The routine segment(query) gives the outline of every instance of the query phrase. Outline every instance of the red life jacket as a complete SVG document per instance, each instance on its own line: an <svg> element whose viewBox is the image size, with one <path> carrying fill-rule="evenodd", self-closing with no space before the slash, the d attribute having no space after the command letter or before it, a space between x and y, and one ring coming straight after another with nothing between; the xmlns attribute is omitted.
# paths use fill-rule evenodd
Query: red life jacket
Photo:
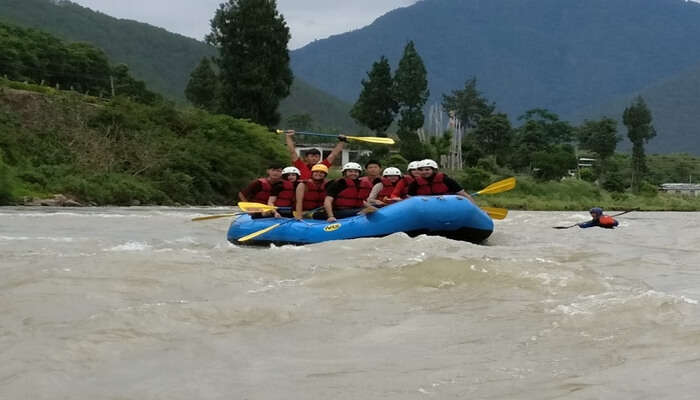
<svg viewBox="0 0 700 400"><path fill-rule="evenodd" d="M404 175L402 179L398 181L390 197L395 197L406 198L408 194L408 189L410 185L414 180L413 176L409 175Z"/></svg>
<svg viewBox="0 0 700 400"><path fill-rule="evenodd" d="M604 215L599 218L599 226L605 228L613 228L615 225L616 221L613 217L606 215Z"/></svg>
<svg viewBox="0 0 700 400"><path fill-rule="evenodd" d="M385 198L387 198L391 197L391 195L395 187L391 180L387 178L382 177L381 182L383 186L382 190L378 193L377 198L379 200L384 201Z"/></svg>
<svg viewBox="0 0 700 400"><path fill-rule="evenodd" d="M346 188L339 193L334 199L333 204L333 208L359 208L363 206L363 202L368 198L372 185L369 179L352 180L348 178L343 178L346 183Z"/></svg>
<svg viewBox="0 0 700 400"><path fill-rule="evenodd" d="M254 197L251 201L264 204L267 204L269 198L271 193L272 188L271 184L267 178L259 178L258 180L261 185L261 190L256 193Z"/></svg>
<svg viewBox="0 0 700 400"><path fill-rule="evenodd" d="M294 204L295 196L295 189L296 185L288 180L284 180L286 181L282 181L283 189L278 193L277 198L274 205L280 207L289 207Z"/></svg>
<svg viewBox="0 0 700 400"><path fill-rule="evenodd" d="M324 200L326 196L326 182L324 179L322 182L318 183L312 179L304 180L305 186L305 191L303 201L303 207L303 211L312 210L323 206Z"/></svg>
<svg viewBox="0 0 700 400"><path fill-rule="evenodd" d="M418 186L416 191L417 195L440 195L449 193L449 189L443 181L445 176L443 173L436 173L431 180L427 180L422 177L418 177L415 179Z"/></svg>

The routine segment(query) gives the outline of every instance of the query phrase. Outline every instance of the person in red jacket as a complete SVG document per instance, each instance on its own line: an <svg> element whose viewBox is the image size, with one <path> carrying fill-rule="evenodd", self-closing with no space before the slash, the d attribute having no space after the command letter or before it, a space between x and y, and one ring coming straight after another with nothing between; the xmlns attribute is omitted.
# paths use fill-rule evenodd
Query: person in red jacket
<svg viewBox="0 0 700 400"><path fill-rule="evenodd" d="M397 183L401 180L401 172L398 168L392 167L388 167L383 171L382 176L373 187L368 197L367 201L369 205L378 206L383 206L391 202L389 198L393 192Z"/></svg>
<svg viewBox="0 0 700 400"><path fill-rule="evenodd" d="M276 218L280 218L282 216L291 217L294 206L295 194L296 188L299 183L298 179L300 175L299 170L295 167L287 167L282 170L282 180L274 184L268 201L268 205L285 208L281 210L274 210L273 213Z"/></svg>
<svg viewBox="0 0 700 400"><path fill-rule="evenodd" d="M311 168L320 162L322 164L330 168L333 162L342 152L344 144L347 140L344 135L339 135L338 138L339 141L326 159L321 160L321 152L317 149L310 149L304 152L304 155L303 159L298 156L293 138L295 131L291 130L285 132L286 136L286 144L293 164L300 172L300 178L303 180L307 180L311 178Z"/></svg>
<svg viewBox="0 0 700 400"><path fill-rule="evenodd" d="M327 185L326 196L324 202L325 215L328 222L336 222L336 217L343 218L355 215L361 210L372 188L368 180L360 180L359 177L362 171L362 167L358 164L353 162L349 162L344 165L342 169L343 177L336 180Z"/></svg>
<svg viewBox="0 0 700 400"><path fill-rule="evenodd" d="M399 201L407 197L408 193L408 186L414 181L416 177L421 176L418 167L421 161L413 161L408 164L407 169L408 174L398 181L394 188L392 194L388 197L390 197L390 202L394 202Z"/></svg>
<svg viewBox="0 0 700 400"><path fill-rule="evenodd" d="M612 217L604 214L602 208L598 207L595 207L590 210L590 214L593 220L587 222L578 224L579 228L599 227L608 229L612 229L620 224L619 222Z"/></svg>
<svg viewBox="0 0 700 400"><path fill-rule="evenodd" d="M438 171L438 165L434 160L426 159L419 163L418 168L420 175L408 186L408 195L412 196L421 195L435 195L454 194L465 197L474 202L470 195L466 193L462 187L455 181L443 173Z"/></svg>
<svg viewBox="0 0 700 400"><path fill-rule="evenodd" d="M247 187L238 193L239 201L246 202L255 202L265 204L267 204L272 190L272 186L281 180L282 170L282 165L278 163L271 163L267 170L267 177L257 179L249 184Z"/></svg>
<svg viewBox="0 0 700 400"><path fill-rule="evenodd" d="M323 203L326 196L326 177L328 173L328 167L322 164L316 164L311 168L312 172L311 179L301 181L297 187L296 192L295 210L294 217L299 220L303 218L304 211L309 211L323 208Z"/></svg>

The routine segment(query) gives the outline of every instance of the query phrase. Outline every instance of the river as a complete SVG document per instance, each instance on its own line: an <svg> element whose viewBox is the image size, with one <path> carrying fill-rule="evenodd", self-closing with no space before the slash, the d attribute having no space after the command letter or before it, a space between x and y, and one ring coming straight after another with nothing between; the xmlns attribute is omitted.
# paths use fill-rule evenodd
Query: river
<svg viewBox="0 0 700 400"><path fill-rule="evenodd" d="M190 222L193 216L230 212L222 208L166 208L152 207L63 209L0 207L0 399L447 399L695 399L700 391L700 213L633 212L620 217L621 226L613 231L599 228L556 230L550 227L588 220L587 212L510 212L484 246L435 237L396 235L296 247L250 248L231 245L224 238L230 219Z"/></svg>

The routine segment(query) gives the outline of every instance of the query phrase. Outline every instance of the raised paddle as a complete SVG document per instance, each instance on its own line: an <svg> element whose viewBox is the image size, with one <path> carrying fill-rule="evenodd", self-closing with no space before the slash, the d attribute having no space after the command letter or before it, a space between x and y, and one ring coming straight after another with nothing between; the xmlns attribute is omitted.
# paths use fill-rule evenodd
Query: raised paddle
<svg viewBox="0 0 700 400"><path fill-rule="evenodd" d="M568 229L579 225L581 223L577 223L572 225L566 226L556 226L552 228L556 229ZM634 211L639 211L636 209L632 209L634 210L628 210L617 214L611 215L611 217L615 217L618 216Z"/></svg>
<svg viewBox="0 0 700 400"><path fill-rule="evenodd" d="M360 141L377 144L386 144L390 145L396 143L393 139L385 137L379 137L371 136L367 137L349 136L345 136L346 139ZM333 137L337 138L339 135L319 133L302 131L295 131L295 134L309 135L316 136ZM279 133L286 133L286 131L277 129L276 132Z"/></svg>
<svg viewBox="0 0 700 400"><path fill-rule="evenodd" d="M477 192L471 194L471 196L476 196L484 194L495 194L503 192L510 190L514 188L516 184L516 180L513 176L500 181L496 182Z"/></svg>

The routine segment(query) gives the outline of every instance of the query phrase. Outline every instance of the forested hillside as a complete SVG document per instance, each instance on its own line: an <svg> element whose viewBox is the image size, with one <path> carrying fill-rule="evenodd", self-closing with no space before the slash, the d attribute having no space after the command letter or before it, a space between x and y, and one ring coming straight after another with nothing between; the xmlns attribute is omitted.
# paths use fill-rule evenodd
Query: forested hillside
<svg viewBox="0 0 700 400"><path fill-rule="evenodd" d="M35 0L1 0L0 5L0 19L52 33L67 40L91 43L104 51L112 63L125 63L136 78L145 81L149 88L171 99L185 102L184 91L192 71L203 57L214 55L216 50L205 43L146 24L134 21L114 18L67 1ZM350 105L305 83L300 79L295 79L290 97L281 103L282 125L291 116L298 114L310 114L315 126L326 129L335 129L343 131L355 131L357 127L348 116Z"/></svg>
<svg viewBox="0 0 700 400"><path fill-rule="evenodd" d="M292 53L292 63L295 74L315 86L348 101L356 100L361 87L359 83L373 63L386 54L394 68L407 41L413 40L427 67L432 101L439 100L442 94L462 87L466 79L475 76L486 97L496 102L499 110L507 112L513 120L524 111L533 108L547 108L568 119L583 107L606 103L615 98L632 94L684 71L700 62L700 3L677 0L425 0L412 6L395 10L379 18L367 27L314 42ZM655 141L682 135L679 131L663 130ZM664 120L667 107L652 108L655 119ZM686 145L663 148L674 151L686 150ZM646 98L654 106L666 100ZM668 142L683 143L682 138Z"/></svg>
<svg viewBox="0 0 700 400"><path fill-rule="evenodd" d="M647 100L650 108L653 112L654 125L659 135L650 142L650 148L659 153L683 152L700 155L700 64L687 71L632 94L628 96L623 96L607 103L581 109L576 115L575 120L592 119L607 115L620 121L620 131L623 135L626 131L621 122L621 117L624 110L631 102L634 97L640 95ZM624 141L620 147L625 150L630 147L629 141Z"/></svg>

